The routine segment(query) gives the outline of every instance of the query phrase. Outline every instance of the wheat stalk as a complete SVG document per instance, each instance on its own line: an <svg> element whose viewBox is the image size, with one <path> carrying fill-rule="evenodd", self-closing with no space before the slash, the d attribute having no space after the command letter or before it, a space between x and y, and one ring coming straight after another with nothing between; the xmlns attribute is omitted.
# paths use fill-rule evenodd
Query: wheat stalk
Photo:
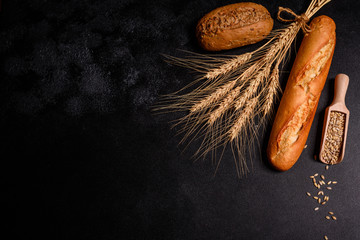
<svg viewBox="0 0 360 240"><path fill-rule="evenodd" d="M273 72L272 72L268 82L267 91L265 94L264 100L261 106L261 108L260 112L262 113L262 117L264 117L264 118L268 115L269 115L272 109L275 96L276 96L280 89L279 78L279 72L278 68L275 68Z"/></svg>
<svg viewBox="0 0 360 240"><path fill-rule="evenodd" d="M257 91L260 84L265 80L266 80L268 72L270 71L270 67L266 67L255 76L251 81L249 85L244 91L244 93L240 96L235 105L235 110L240 110L244 105Z"/></svg>
<svg viewBox="0 0 360 240"><path fill-rule="evenodd" d="M223 86L220 87L210 95L205 98L199 102L195 104L190 108L190 112L194 112L202 110L208 107L223 97L234 87L237 82L237 80L234 80L229 82Z"/></svg>
<svg viewBox="0 0 360 240"><path fill-rule="evenodd" d="M157 109L173 111L185 110L190 112L180 119L176 124L183 124L182 130L185 134L183 141L192 136L191 142L195 139L204 138L196 154L200 156L204 156L209 153L216 156L216 150L220 145L225 148L227 144L231 145L234 153L237 172L240 176L249 171L245 156L248 145L252 145L257 137L257 130L266 124L266 120L272 111L274 102L280 91L279 76L280 64L284 61L299 30L310 31L309 26L305 23L322 7L331 0L312 0L306 12L299 16L288 9L279 8L278 19L285 21L280 15L283 10L294 15L296 20L284 29L274 30L265 44L256 50L237 56L205 55L193 53L190 57L184 59L166 56L167 60L175 64L192 69L200 73L200 77L189 86L199 82L203 82L190 93L181 94L187 87L167 97L164 105ZM221 159L221 153L218 165ZM235 154L234 147L237 153Z"/></svg>
<svg viewBox="0 0 360 240"><path fill-rule="evenodd" d="M234 156L235 164L237 173L239 177L246 175L249 170L248 165L246 161L244 161L245 157L246 149L242 146L246 145L250 147L254 142L255 137L256 139L256 129L254 129L253 118L256 113L256 110L259 99L257 96L247 101L242 111L237 111L238 114L235 113L234 116L233 124L228 131L226 136L228 140L231 144L232 151Z"/></svg>
<svg viewBox="0 0 360 240"><path fill-rule="evenodd" d="M214 79L220 75L226 74L243 65L248 62L251 58L253 56L254 52L249 52L251 53L247 53L237 56L231 60L226 61L225 63L220 66L220 67L209 70L206 74L205 77L209 79Z"/></svg>
<svg viewBox="0 0 360 240"><path fill-rule="evenodd" d="M232 141L239 136L239 134L246 124L251 117L258 101L258 98L255 97L255 98L250 99L247 103L241 114L239 116L235 121L233 125L230 129L229 131L230 141Z"/></svg>
<svg viewBox="0 0 360 240"><path fill-rule="evenodd" d="M211 125L225 113L231 106L234 102L235 98L239 95L241 87L237 87L231 91L224 99L220 104L218 108L217 108L212 112L211 112L209 117L208 124Z"/></svg>

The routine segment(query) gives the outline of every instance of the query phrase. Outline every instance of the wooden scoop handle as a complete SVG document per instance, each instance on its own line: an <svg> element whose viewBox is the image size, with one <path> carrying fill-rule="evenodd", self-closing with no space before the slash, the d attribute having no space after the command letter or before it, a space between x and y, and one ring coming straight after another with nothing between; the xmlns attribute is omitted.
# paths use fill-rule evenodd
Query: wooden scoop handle
<svg viewBox="0 0 360 240"><path fill-rule="evenodd" d="M349 77L345 74L338 74L335 79L335 83L334 96L333 104L340 103L345 105L345 97L349 82Z"/></svg>

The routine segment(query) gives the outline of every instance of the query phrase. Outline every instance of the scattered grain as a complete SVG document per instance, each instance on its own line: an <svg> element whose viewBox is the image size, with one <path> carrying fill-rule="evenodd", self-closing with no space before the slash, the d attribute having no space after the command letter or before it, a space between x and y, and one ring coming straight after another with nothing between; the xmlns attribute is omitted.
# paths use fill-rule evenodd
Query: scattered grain
<svg viewBox="0 0 360 240"><path fill-rule="evenodd" d="M336 220L338 219L334 216L332 216L333 221L334 220Z"/></svg>
<svg viewBox="0 0 360 240"><path fill-rule="evenodd" d="M305 193L309 196L311 196L311 194L309 192Z"/></svg>
<svg viewBox="0 0 360 240"><path fill-rule="evenodd" d="M335 214L332 212L331 212L327 212L331 215Z"/></svg>
<svg viewBox="0 0 360 240"><path fill-rule="evenodd" d="M315 211L318 211L319 209L319 207L314 208Z"/></svg>
<svg viewBox="0 0 360 240"><path fill-rule="evenodd" d="M327 217L325 218L329 220L330 218L330 216L325 216Z"/></svg>
<svg viewBox="0 0 360 240"><path fill-rule="evenodd" d="M327 187L328 190L332 190L332 188L331 187Z"/></svg>
<svg viewBox="0 0 360 240"><path fill-rule="evenodd" d="M321 179L325 180L325 179L324 175L319 176L321 177Z"/></svg>

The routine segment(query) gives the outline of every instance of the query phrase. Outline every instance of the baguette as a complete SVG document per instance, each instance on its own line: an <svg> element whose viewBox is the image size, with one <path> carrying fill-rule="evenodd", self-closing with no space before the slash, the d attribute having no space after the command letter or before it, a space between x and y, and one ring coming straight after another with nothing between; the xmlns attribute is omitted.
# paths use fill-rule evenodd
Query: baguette
<svg viewBox="0 0 360 240"><path fill-rule="evenodd" d="M320 16L313 19L310 25L311 32L305 35L300 47L293 66L275 118L269 140L267 151L267 155L270 162L276 170L285 171L291 168L296 162L300 156L305 145L317 107L322 90L326 81L335 47L336 39L335 29L336 27L334 21L330 18L326 16Z"/></svg>

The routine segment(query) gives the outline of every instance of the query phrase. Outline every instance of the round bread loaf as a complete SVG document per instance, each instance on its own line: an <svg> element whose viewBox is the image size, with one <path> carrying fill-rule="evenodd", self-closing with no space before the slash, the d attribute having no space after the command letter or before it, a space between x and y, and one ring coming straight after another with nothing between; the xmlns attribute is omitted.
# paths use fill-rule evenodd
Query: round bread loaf
<svg viewBox="0 0 360 240"><path fill-rule="evenodd" d="M199 43L202 48L209 51L215 51L231 49L258 42L265 38L269 34L273 27L273 21L267 9L261 5L249 2L244 2L240 3L232 4L215 9L204 16L198 23L196 29L196 35Z"/></svg>

